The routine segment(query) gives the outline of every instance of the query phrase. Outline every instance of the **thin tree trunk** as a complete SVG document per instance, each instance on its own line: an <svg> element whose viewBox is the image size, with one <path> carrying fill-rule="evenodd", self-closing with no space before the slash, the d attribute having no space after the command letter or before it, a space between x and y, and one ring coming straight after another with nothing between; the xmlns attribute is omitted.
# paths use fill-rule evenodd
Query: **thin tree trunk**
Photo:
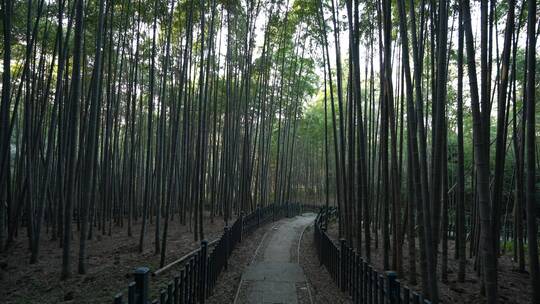
<svg viewBox="0 0 540 304"><path fill-rule="evenodd" d="M463 118L463 44L464 40L463 21L463 12L460 7L459 17L458 34L458 56L457 61L458 69L457 100L457 149L458 147L457 184L456 206L457 212L456 218L457 225L456 229L457 253L459 261L458 272L458 282L464 282L465 278L466 256L466 241L465 218L465 183L464 160L464 141Z"/></svg>
<svg viewBox="0 0 540 304"><path fill-rule="evenodd" d="M71 82L71 95L66 104L68 117L66 145L68 150L66 157L66 179L67 183L64 216L62 268L62 279L68 279L71 275L71 253L70 255L71 242L72 208L75 198L75 179L76 157L77 126L78 116L78 106L81 96L81 74L82 52L84 22L84 5L83 0L77 0L75 3L75 22L74 39L73 62Z"/></svg>
<svg viewBox="0 0 540 304"><path fill-rule="evenodd" d="M465 32L468 64L470 90L471 92L471 107L473 119L473 138L475 150L474 157L474 161L476 169L478 202L480 221L480 254L481 258L483 279L488 303L496 303L497 299L497 280L496 257L493 247L493 234L491 228L490 213L489 168L488 157L489 141L486 130L487 126L485 125L483 115L490 115L481 110L479 101L478 86L476 70L474 42L472 33L469 0L462 0L461 4L464 14L463 24ZM482 104L488 102L487 97L484 93L482 96ZM481 68L484 74L487 67L484 63ZM482 41L483 49L485 49L486 41ZM487 77L482 77L483 82L487 81ZM487 54L484 50L481 55L486 56ZM487 20L483 17L484 24ZM485 105L481 108L485 111Z"/></svg>
<svg viewBox="0 0 540 304"><path fill-rule="evenodd" d="M535 209L538 209L535 202L536 169L535 146L536 137L535 112L536 101L535 97L536 85L535 79L536 71L536 1L528 0L527 47L527 63L526 98L526 137L525 141L526 149L526 187L525 196L527 216L527 230L529 254L529 269L532 293L532 302L536 303L540 302L540 288L536 287L540 285L540 270L538 252L538 242L537 235L538 229L536 221L537 217Z"/></svg>

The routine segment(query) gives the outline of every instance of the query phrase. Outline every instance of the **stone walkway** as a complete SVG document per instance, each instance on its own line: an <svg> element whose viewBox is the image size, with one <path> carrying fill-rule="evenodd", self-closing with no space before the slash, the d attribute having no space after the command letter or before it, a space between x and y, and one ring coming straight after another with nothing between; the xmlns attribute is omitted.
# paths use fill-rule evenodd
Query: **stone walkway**
<svg viewBox="0 0 540 304"><path fill-rule="evenodd" d="M235 303L242 304L287 304L310 303L309 291L302 268L297 262L297 248L300 237L305 228L313 222L315 215L310 213L279 221L273 224L272 228L264 238L254 255L254 262L249 266L242 276Z"/></svg>

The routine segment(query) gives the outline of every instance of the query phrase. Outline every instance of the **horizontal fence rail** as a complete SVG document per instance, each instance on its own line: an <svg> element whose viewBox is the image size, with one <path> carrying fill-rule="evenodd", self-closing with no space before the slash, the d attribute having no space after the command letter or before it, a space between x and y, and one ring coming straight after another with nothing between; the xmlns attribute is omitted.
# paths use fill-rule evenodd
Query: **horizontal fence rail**
<svg viewBox="0 0 540 304"><path fill-rule="evenodd" d="M259 207L246 216L242 212L232 225L224 227L224 231L220 237L211 242L203 240L200 247L172 263L154 272L153 275L158 275L175 266L181 269L168 284L166 288L160 290L158 299L149 300L150 269L146 267L137 268L134 272L134 281L129 284L127 298L121 292L114 296L113 304L181 304L204 303L207 298L211 296L221 272L227 269L228 260L236 246L243 241L244 236L248 235L264 224L285 217L290 217L298 215L306 211L318 211L319 206L295 203L285 203L283 204L273 204L263 207Z"/></svg>
<svg viewBox="0 0 540 304"><path fill-rule="evenodd" d="M388 271L383 274L378 272L361 257L358 254L353 248L349 247L345 240L340 240L339 245L336 245L327 234L328 221L335 218L337 214L336 208L324 208L319 211L315 221L314 238L314 242L320 264L324 265L333 280L343 292L346 292L352 299L354 303L379 304L431 304L430 300L424 299L422 294L412 291L406 286L402 285L398 279L396 273L392 271Z"/></svg>

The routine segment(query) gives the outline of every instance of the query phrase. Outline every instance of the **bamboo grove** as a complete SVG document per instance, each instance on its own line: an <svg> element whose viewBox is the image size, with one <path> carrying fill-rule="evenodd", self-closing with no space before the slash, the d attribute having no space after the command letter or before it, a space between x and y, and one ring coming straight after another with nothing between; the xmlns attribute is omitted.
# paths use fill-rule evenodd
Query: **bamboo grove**
<svg viewBox="0 0 540 304"><path fill-rule="evenodd" d="M296 161L294 140L304 101L314 90L314 63L305 47L293 44L306 35L305 23L290 3L194 1L82 0L50 2L45 0L2 1L3 21L2 149L0 235L2 249L7 251L24 231L27 236L31 253L30 263L38 262L40 243L50 240L59 244L63 251L62 279L73 275L70 248L77 245L78 274L87 272L85 256L86 242L98 234L110 235L113 226L121 226L128 237L139 237L139 252L151 245L164 266L169 222L173 220L192 226L195 240L205 238L204 218L223 217L226 223L243 211L248 212L275 201L286 202L309 193L309 189L291 183L293 166ZM155 235L147 235L149 225L155 226ZM255 39L262 39L262 45L256 48ZM258 38L255 33L262 30L263 34ZM263 11L267 18L259 18Z"/></svg>
<svg viewBox="0 0 540 304"><path fill-rule="evenodd" d="M449 258L457 260L459 266L453 279L464 283L467 276L479 277L486 303L498 303L498 263L502 255L512 255L515 270L528 273L530 280L530 299L532 303L540 302L540 276L538 262L538 145L536 96L539 81L536 77L536 41L539 31L535 1L375 1L349 1L343 2L344 18L339 17L337 2L319 8L319 16L327 16L328 29L321 25L321 50L325 64L324 107L328 137L333 138L333 153L326 153L333 160L334 174L325 178L335 186L335 192L326 194L326 202L335 201L340 210L339 234L369 261L373 260L372 251L382 246L382 269L395 271L411 285L419 283L424 294L434 303L440 302L440 285L450 282ZM347 60L341 57L340 33L348 35ZM328 40L333 35L335 62L329 57ZM466 273L466 264L472 264L474 273ZM340 29L340 22L346 23L346 32ZM455 248L451 257L450 244Z"/></svg>
<svg viewBox="0 0 540 304"><path fill-rule="evenodd" d="M56 242L63 249L62 279L73 273L71 248L77 245L78 273L85 274L86 241L99 235L110 235L116 226L128 237L138 238L138 252L152 249L164 266L170 220L191 226L195 240L205 238L205 219L222 218L226 223L237 215L274 202L302 201L339 207L339 234L370 262L381 252L383 270L393 269L410 285L418 287L434 304L440 301L441 284L478 277L487 303L500 301L498 274L502 256L511 256L512 267L528 276L532 287L540 285L538 244L539 156L536 97L540 81L536 72L537 39L540 28L535 0L440 0L343 0L169 0L3 0L2 95L0 111L0 248L6 253L22 235L27 235L31 263L38 263L40 242ZM540 288L531 288L531 303L540 303ZM458 261L457 273L449 270L449 261Z"/></svg>

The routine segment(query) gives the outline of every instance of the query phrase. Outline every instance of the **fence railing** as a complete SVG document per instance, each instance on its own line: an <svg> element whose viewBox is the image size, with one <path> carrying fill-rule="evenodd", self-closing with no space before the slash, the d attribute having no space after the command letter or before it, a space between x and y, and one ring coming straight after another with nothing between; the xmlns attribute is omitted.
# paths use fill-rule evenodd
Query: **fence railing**
<svg viewBox="0 0 540 304"><path fill-rule="evenodd" d="M228 265L228 260L235 247L242 241L243 237L253 232L260 226L268 222L284 217L291 217L309 210L316 211L318 206L295 203L285 203L283 204L273 204L258 208L246 216L242 212L232 225L224 227L224 231L220 237L211 242L203 240L200 247L173 263L153 273L159 274L173 266L181 269L179 273L175 274L174 279L168 283L167 287L160 290L158 299L149 300L150 269L146 267L137 268L134 272L134 281L128 285L127 299L121 292L114 296L114 304L181 304L204 303L207 298L211 296L220 274Z"/></svg>
<svg viewBox="0 0 540 304"><path fill-rule="evenodd" d="M328 221L336 216L337 212L335 208L323 209L319 212L315 221L314 238L314 242L320 263L326 268L333 280L343 292L346 292L352 299L354 303L379 304L379 303L400 304L431 304L430 300L424 299L422 294L412 291L406 286L402 285L398 279L396 273L392 271L388 271L383 274L378 272L361 257L358 254L354 249L348 246L345 240L340 240L339 245L335 244L328 235L326 231Z"/></svg>

